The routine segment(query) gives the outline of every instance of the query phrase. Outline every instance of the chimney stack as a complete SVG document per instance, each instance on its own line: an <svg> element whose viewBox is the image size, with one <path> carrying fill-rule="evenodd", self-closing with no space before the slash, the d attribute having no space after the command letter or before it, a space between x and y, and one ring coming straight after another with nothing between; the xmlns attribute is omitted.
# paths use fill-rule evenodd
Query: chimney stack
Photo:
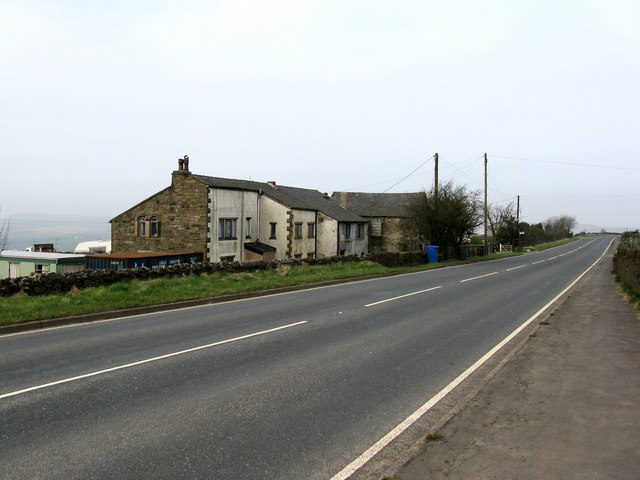
<svg viewBox="0 0 640 480"><path fill-rule="evenodd" d="M341 198L340 203L343 208L347 209L348 205L348 196L347 192L341 192Z"/></svg>
<svg viewBox="0 0 640 480"><path fill-rule="evenodd" d="M189 168L189 158L186 154L183 158L178 158L178 170L172 172L172 187L178 181L179 181L190 175Z"/></svg>

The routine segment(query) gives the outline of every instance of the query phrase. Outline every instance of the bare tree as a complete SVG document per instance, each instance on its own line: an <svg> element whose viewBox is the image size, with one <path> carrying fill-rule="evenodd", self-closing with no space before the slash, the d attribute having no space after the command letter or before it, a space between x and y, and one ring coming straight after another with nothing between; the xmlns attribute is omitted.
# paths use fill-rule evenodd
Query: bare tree
<svg viewBox="0 0 640 480"><path fill-rule="evenodd" d="M544 228L545 234L548 240L556 240L572 237L572 229L576 226L577 222L576 218L565 214L560 216L550 217L542 223Z"/></svg>
<svg viewBox="0 0 640 480"><path fill-rule="evenodd" d="M495 243L511 243L513 239L514 229L516 221L515 216L515 204L512 202L505 205L490 205L488 209L488 217L489 227Z"/></svg>
<svg viewBox="0 0 640 480"><path fill-rule="evenodd" d="M8 236L10 228L10 219L6 219L4 222L0 223L0 252L6 249L6 247L8 243Z"/></svg>

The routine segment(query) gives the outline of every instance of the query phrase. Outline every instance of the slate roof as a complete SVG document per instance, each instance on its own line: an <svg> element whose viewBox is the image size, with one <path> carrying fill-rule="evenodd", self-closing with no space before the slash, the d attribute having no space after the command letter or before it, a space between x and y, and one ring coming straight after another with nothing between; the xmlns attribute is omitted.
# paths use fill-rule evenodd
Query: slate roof
<svg viewBox="0 0 640 480"><path fill-rule="evenodd" d="M409 207L418 192L414 193L376 193L354 192L334 192L331 197L332 201L340 205L346 193L346 208L356 214L363 217L398 217L400 218L409 216Z"/></svg>
<svg viewBox="0 0 640 480"><path fill-rule="evenodd" d="M216 188L232 189L236 190L261 191L265 195L270 197L279 202L292 208L306 210L318 211L341 222L366 222L365 219L351 211L345 209L335 202L332 201L319 191L315 190L271 184L266 182L258 182L197 175L192 175L209 186Z"/></svg>

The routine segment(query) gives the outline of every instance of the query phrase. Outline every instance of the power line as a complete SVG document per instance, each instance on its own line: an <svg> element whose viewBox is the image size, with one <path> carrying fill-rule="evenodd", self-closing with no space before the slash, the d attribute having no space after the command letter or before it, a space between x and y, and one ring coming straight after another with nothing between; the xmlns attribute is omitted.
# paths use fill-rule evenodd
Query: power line
<svg viewBox="0 0 640 480"><path fill-rule="evenodd" d="M496 155L491 155L492 157L513 160L531 161L532 162L553 164L584 167L597 168L614 169L621 170L640 171L640 168L626 167L615 166L609 165L587 164L571 162L567 162L547 160L536 159L520 157L516 157Z"/></svg>
<svg viewBox="0 0 640 480"><path fill-rule="evenodd" d="M382 192L382 193L386 193L387 192L408 178L421 168L427 163L431 160L435 158L435 155L433 155L430 157L415 169L409 174Z"/></svg>

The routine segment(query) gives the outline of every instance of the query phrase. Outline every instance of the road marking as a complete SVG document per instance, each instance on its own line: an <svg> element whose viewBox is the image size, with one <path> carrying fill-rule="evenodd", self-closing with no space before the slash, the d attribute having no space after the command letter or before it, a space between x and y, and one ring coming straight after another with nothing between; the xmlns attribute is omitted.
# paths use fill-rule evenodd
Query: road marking
<svg viewBox="0 0 640 480"><path fill-rule="evenodd" d="M491 273L479 276L468 278L460 281L460 283L462 283L478 279L498 274L498 272L493 272Z"/></svg>
<svg viewBox="0 0 640 480"><path fill-rule="evenodd" d="M238 341L271 333L307 323L307 320L295 323L286 325L221 341L184 350L154 357L131 363L89 373L27 388L20 390L3 394L0 394L0 399L16 396L21 394L46 388L83 379L133 367L173 357Z"/></svg>
<svg viewBox="0 0 640 480"><path fill-rule="evenodd" d="M526 265L521 265L516 267L510 268L506 270L507 272L515 270L526 267L528 265L524 264Z"/></svg>
<svg viewBox="0 0 640 480"><path fill-rule="evenodd" d="M550 301L500 342L438 393L356 459L337 474L330 480L346 480L391 442L401 434L432 408L443 398L486 362L505 345L543 313L589 272L606 254L614 240L612 240L600 257L569 285Z"/></svg>
<svg viewBox="0 0 640 480"><path fill-rule="evenodd" d="M558 257L556 256L552 256L554 257L551 257L547 260L552 260Z"/></svg>
<svg viewBox="0 0 640 480"><path fill-rule="evenodd" d="M441 286L437 286L431 288L399 296L383 300L369 304L365 305L365 307L375 306L376 305L396 300L418 294L427 292L441 288L443 287Z"/></svg>
<svg viewBox="0 0 640 480"><path fill-rule="evenodd" d="M540 261L533 262L532 265L533 265L545 262L547 260L538 260Z"/></svg>

